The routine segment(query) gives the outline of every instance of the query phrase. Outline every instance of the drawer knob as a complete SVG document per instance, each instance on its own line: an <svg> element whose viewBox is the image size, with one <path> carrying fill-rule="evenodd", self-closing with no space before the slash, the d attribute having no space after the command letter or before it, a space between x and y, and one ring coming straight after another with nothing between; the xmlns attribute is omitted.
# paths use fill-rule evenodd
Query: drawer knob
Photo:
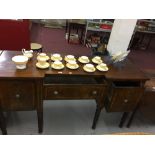
<svg viewBox="0 0 155 155"><path fill-rule="evenodd" d="M18 100L20 98L20 94L17 94L15 95Z"/></svg>
<svg viewBox="0 0 155 155"><path fill-rule="evenodd" d="M54 95L57 95L58 93L58 91L54 91Z"/></svg>
<svg viewBox="0 0 155 155"><path fill-rule="evenodd" d="M97 91L94 91L92 92L94 96L95 95L97 94Z"/></svg>
<svg viewBox="0 0 155 155"><path fill-rule="evenodd" d="M124 99L124 103L127 103L129 101L126 99Z"/></svg>

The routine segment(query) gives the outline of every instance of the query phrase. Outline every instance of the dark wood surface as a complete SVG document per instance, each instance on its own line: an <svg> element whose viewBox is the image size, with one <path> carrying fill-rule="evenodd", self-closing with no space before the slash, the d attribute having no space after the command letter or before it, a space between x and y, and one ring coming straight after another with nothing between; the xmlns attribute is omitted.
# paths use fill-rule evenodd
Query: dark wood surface
<svg viewBox="0 0 155 155"><path fill-rule="evenodd" d="M101 72L96 70L95 72L91 73L85 72L83 69L83 64L80 64L79 62L80 67L76 70L71 70L65 67L63 70L55 70L50 68L48 69L40 69L36 68L36 61L37 53L35 53L33 59L28 62L27 67L26 69L22 70L17 70L15 65L13 61L11 60L13 56L22 54L21 52L17 51L5 51L1 54L0 59L0 78L19 78L44 78L45 74L49 74L56 75L60 74L61 75L73 75L92 76L98 76L103 77L104 75L107 79L114 80L144 80L144 81L148 79L140 70L136 68L134 64L129 60L126 61L124 66L123 67L119 67L111 65L109 67L109 71L107 72ZM74 55L77 57L82 56L80 55ZM52 54L50 53L46 54L50 56Z"/></svg>

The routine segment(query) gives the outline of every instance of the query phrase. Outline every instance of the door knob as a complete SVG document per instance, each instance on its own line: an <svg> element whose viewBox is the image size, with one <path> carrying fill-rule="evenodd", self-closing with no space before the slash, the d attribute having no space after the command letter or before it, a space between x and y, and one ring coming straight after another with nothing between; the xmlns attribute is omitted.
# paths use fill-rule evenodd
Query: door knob
<svg viewBox="0 0 155 155"><path fill-rule="evenodd" d="M57 95L58 93L58 91L54 91L54 95Z"/></svg>

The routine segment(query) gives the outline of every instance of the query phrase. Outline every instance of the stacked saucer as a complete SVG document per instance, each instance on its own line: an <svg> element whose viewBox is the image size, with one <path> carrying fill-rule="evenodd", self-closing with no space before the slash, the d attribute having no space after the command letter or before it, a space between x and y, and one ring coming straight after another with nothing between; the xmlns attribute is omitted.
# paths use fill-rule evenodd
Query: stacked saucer
<svg viewBox="0 0 155 155"><path fill-rule="evenodd" d="M58 60L54 61L51 65L52 68L58 70L60 70L64 68L64 66L62 62Z"/></svg>
<svg viewBox="0 0 155 155"><path fill-rule="evenodd" d="M51 60L54 61L61 61L62 59L61 55L57 53L51 55Z"/></svg>
<svg viewBox="0 0 155 155"><path fill-rule="evenodd" d="M43 69L45 69L49 67L50 66L48 62L46 61L50 59L49 58L46 54L47 53L40 53L37 57L38 62L36 64L37 67Z"/></svg>

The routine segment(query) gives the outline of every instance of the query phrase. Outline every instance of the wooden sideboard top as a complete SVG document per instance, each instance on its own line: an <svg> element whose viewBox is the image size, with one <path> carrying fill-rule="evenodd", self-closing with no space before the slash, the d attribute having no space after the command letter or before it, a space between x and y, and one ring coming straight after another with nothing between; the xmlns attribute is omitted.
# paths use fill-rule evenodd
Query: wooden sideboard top
<svg viewBox="0 0 155 155"><path fill-rule="evenodd" d="M27 66L27 68L23 70L18 70L15 65L13 61L12 63L12 57L16 55L20 55L22 54L21 51L3 51L3 52L0 56L0 78L44 78L46 74L53 75L59 75L57 74L64 75L70 75L89 76L106 77L107 79L114 80L144 80L144 81L148 79L144 74L143 72L142 72L138 69L135 66L132 62L128 60L126 61L125 62L123 67L118 67L111 65L109 67L109 71L105 72L101 72L97 70L96 71L92 73L88 73L84 71L82 67L83 65L81 64L79 68L76 70L71 70L65 67L63 70L57 70L51 69L51 67L47 69L38 69L36 66L36 61L37 63L36 56L37 58L37 53L34 53L34 55L32 59L28 61ZM46 54L50 56L50 53L48 53Z"/></svg>

